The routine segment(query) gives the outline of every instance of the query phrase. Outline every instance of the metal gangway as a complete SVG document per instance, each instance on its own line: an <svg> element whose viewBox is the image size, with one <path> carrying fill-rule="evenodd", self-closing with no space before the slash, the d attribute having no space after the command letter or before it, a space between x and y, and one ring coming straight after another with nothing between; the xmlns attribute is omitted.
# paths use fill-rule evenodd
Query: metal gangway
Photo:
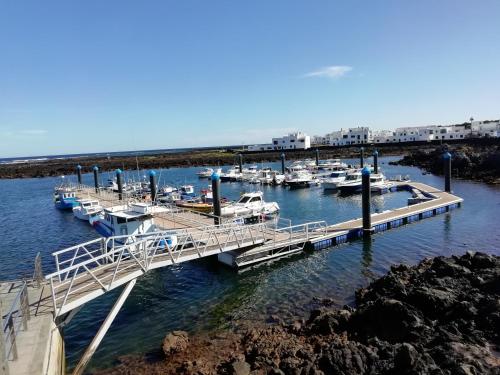
<svg viewBox="0 0 500 375"><path fill-rule="evenodd" d="M287 225L280 227L279 220L246 225L231 223L210 226L152 232L131 236L119 236L97 239L73 246L53 253L56 271L46 276L50 284L54 317L61 328L67 325L84 304L118 287L125 285L119 297L74 371L74 374L81 374L106 333L118 312L130 293L138 278L151 270L235 250L257 249L261 246L266 252L275 249L289 251L296 251L303 248L304 244L311 238L327 235L327 224L323 221L314 222L297 225Z"/></svg>

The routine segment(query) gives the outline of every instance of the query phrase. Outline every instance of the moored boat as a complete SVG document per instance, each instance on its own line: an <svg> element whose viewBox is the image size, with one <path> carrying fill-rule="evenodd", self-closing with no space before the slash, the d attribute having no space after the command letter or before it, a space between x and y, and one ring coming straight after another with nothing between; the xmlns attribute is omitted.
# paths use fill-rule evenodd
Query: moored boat
<svg viewBox="0 0 500 375"><path fill-rule="evenodd" d="M272 215L278 213L280 208L277 202L265 202L263 199L263 192L252 192L250 193L244 193L237 202L233 203L221 208L221 216L226 217L252 217Z"/></svg>
<svg viewBox="0 0 500 375"><path fill-rule="evenodd" d="M81 220L85 221L89 221L102 217L103 207L100 205L98 200L90 199L79 199L77 206L73 207L73 213L75 217Z"/></svg>

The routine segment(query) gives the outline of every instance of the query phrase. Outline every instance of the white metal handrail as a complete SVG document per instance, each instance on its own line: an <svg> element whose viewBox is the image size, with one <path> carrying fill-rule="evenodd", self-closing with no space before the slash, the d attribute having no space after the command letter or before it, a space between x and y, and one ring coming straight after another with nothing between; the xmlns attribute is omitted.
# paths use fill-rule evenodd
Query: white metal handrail
<svg viewBox="0 0 500 375"><path fill-rule="evenodd" d="M3 337L5 341L5 353L7 360L17 360L18 356L16 340L17 335L21 330L21 325L26 332L27 328L27 323L30 318L29 302L28 298L27 283L24 281L19 291L15 297L12 303L9 311L1 321L1 328L3 333L0 337Z"/></svg>
<svg viewBox="0 0 500 375"><path fill-rule="evenodd" d="M133 243L118 244L116 238L100 239L92 241L63 250L54 253L57 271L45 277L51 282L54 307L57 315L61 314L65 305L72 295L95 289L102 289L106 291L120 285L120 279L132 272L138 271L140 275L151 269L196 258L202 257L233 249L245 247L265 242L267 238L264 223L246 226L236 225L217 227L213 227L207 230L154 232L138 236ZM169 245L174 237L177 243Z"/></svg>

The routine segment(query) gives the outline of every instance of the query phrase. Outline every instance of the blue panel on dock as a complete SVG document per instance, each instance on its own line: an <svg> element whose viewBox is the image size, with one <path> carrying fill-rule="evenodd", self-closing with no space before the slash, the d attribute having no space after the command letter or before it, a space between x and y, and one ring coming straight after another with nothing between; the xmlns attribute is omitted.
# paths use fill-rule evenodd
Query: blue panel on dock
<svg viewBox="0 0 500 375"><path fill-rule="evenodd" d="M417 215L412 215L408 216L407 220L409 222L407 223L415 222L419 220L419 214L415 214Z"/></svg>
<svg viewBox="0 0 500 375"><path fill-rule="evenodd" d="M312 247L316 250L327 248L333 245L333 239L326 239L314 243Z"/></svg>
<svg viewBox="0 0 500 375"><path fill-rule="evenodd" d="M390 226L391 228L395 228L399 227L403 225L403 219L397 219L395 220L394 220L390 222Z"/></svg>
<svg viewBox="0 0 500 375"><path fill-rule="evenodd" d="M382 231L386 231L388 228L388 223L383 223L374 226L374 232L377 233Z"/></svg>
<svg viewBox="0 0 500 375"><path fill-rule="evenodd" d="M436 214L441 214L446 212L446 207L440 207L436 209Z"/></svg>
<svg viewBox="0 0 500 375"><path fill-rule="evenodd" d="M433 216L433 211L431 210L432 211L427 211L422 213L422 218L428 218Z"/></svg>

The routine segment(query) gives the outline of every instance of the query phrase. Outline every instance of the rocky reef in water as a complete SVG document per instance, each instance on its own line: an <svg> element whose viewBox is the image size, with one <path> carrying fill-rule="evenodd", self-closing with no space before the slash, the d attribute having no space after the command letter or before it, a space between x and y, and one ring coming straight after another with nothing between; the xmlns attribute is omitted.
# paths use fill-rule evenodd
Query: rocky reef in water
<svg viewBox="0 0 500 375"><path fill-rule="evenodd" d="M500 184L500 146L493 145L487 146L477 146L457 145L451 146L443 145L430 150L414 150L397 162L391 163L401 165L416 166L420 167L434 174L441 175L444 173L442 153L447 150L452 154L452 177L474 180L494 184Z"/></svg>
<svg viewBox="0 0 500 375"><path fill-rule="evenodd" d="M413 267L403 265L393 266L388 274L356 292L356 308L345 306L342 310L325 306L311 312L308 320L298 320L292 324L279 324L251 329L242 333L226 333L203 337L197 336L189 337L186 332L176 331L166 336L163 345L165 359L151 362L142 358L124 357L116 367L97 373L101 375L122 374L284 374L309 375L332 374L418 374L447 375L500 374L500 256L469 252L462 256L440 257L425 260Z"/></svg>

